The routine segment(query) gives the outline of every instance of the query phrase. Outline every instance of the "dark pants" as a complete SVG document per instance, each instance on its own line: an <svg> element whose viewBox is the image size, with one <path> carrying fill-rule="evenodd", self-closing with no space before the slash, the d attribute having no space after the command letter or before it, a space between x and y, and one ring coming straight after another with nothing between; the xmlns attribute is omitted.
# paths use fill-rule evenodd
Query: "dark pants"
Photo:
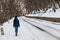
<svg viewBox="0 0 60 40"><path fill-rule="evenodd" d="M18 27L15 27L15 33L18 33Z"/></svg>

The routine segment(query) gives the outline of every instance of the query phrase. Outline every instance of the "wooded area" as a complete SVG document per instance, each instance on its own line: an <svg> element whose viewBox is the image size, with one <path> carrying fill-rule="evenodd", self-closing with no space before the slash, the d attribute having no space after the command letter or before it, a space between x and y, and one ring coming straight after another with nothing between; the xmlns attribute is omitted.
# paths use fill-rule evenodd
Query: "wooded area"
<svg viewBox="0 0 60 40"><path fill-rule="evenodd" d="M60 0L0 0L0 24L4 23L5 22L9 19L10 19L15 16L18 15L16 16L21 16L22 15L21 4L19 3L23 2L25 6L23 7L27 9L25 10L29 13L33 11L36 12L38 9L38 11L42 10L46 12L47 9L48 11L48 9L53 7L54 12L57 7L56 8L56 4L59 5L60 8Z"/></svg>
<svg viewBox="0 0 60 40"><path fill-rule="evenodd" d="M56 5L57 7L57 4L60 8L60 0L25 0L25 6L28 12L28 13L34 11L38 11L42 10L46 12L47 9L48 11L48 9L53 7L54 13L56 8L57 9Z"/></svg>
<svg viewBox="0 0 60 40"><path fill-rule="evenodd" d="M0 0L0 24L4 23L5 22L9 19L10 19L15 16L17 15L19 16L22 15L18 13L20 12L21 14L21 9L19 12L18 10L20 7L20 0Z"/></svg>

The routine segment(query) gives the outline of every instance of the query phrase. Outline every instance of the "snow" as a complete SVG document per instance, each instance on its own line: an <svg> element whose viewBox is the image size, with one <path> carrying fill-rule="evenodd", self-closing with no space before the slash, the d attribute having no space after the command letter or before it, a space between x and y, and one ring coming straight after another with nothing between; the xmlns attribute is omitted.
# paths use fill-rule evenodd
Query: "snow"
<svg viewBox="0 0 60 40"><path fill-rule="evenodd" d="M47 33L55 37L56 38L60 39L60 35L59 37L60 33L60 23L56 22L52 22L44 20L39 19L41 20L30 18L26 18L25 16L25 20L34 25L46 31L47 32L49 32ZM60 18L60 8L55 10L57 11L55 13L52 9L51 7L50 9L49 9L44 13L39 13L26 15L27 16L34 16L43 17L56 18Z"/></svg>
<svg viewBox="0 0 60 40"><path fill-rule="evenodd" d="M19 29L18 29L19 31L18 31L18 36L17 37L15 35L14 27L13 27L13 20L14 18L13 18L7 22L5 22L3 25L4 26L0 25L0 30L1 30L1 27L3 27L4 30L4 33L5 35L0 35L0 40L60 40L60 23L57 23L57 22L50 22L50 21L42 20L40 19L39 21L38 19L26 18L26 17L18 17L18 19L19 19L20 23L21 26L19 27ZM59 9L56 9L56 12L53 11L52 8L46 11L46 13L38 13L36 12L37 14L30 14L25 16L39 16L40 17L60 18L60 8ZM42 31L42 30L40 30L37 28L33 26L34 25L46 31ZM29 23L31 23L30 25ZM33 24L32 26L31 24ZM26 21L23 20L26 20ZM29 23L26 23L29 22ZM28 21L26 22L26 21ZM42 10L41 10L42 11ZM0 31L1 32L1 31ZM0 34L1 34L1 33Z"/></svg>
<svg viewBox="0 0 60 40"><path fill-rule="evenodd" d="M41 13L37 14L29 14L25 16L36 16L40 14Z"/></svg>
<svg viewBox="0 0 60 40"><path fill-rule="evenodd" d="M15 18L13 18L7 22L2 25L4 26L2 26L4 29L4 34L6 35L0 35L0 40L58 40L58 39L45 32L40 30L33 26L23 20L23 19L27 19L24 17L20 17L18 18L20 22L21 27L20 25L18 35L16 38L13 25L13 19ZM49 29L50 33L52 30L50 31ZM32 18L32 20L33 20L33 19Z"/></svg>
<svg viewBox="0 0 60 40"><path fill-rule="evenodd" d="M60 18L60 8L55 10L57 11L55 12L53 12L52 9L50 9L45 13L41 16L44 17L49 17ZM50 11L51 11L51 12L50 13Z"/></svg>
<svg viewBox="0 0 60 40"><path fill-rule="evenodd" d="M26 18L26 20L32 24L37 26L45 30L53 35L58 38L60 38L60 35L59 37L60 33L60 25L52 24L51 22L39 21L32 19Z"/></svg>
<svg viewBox="0 0 60 40"><path fill-rule="evenodd" d="M26 15L27 16L34 16L45 17L56 18L60 18L60 8L56 9L56 12L53 11L51 7L50 9L49 9L44 13L39 13Z"/></svg>

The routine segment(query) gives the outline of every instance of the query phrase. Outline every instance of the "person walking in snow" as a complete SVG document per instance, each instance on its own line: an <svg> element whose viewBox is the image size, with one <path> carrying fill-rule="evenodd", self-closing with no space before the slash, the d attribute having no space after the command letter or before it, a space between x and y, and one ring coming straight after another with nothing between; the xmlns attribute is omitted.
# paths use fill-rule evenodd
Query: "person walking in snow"
<svg viewBox="0 0 60 40"><path fill-rule="evenodd" d="M16 37L18 33L18 27L20 27L19 21L16 15L13 22L13 26L15 29L15 33Z"/></svg>

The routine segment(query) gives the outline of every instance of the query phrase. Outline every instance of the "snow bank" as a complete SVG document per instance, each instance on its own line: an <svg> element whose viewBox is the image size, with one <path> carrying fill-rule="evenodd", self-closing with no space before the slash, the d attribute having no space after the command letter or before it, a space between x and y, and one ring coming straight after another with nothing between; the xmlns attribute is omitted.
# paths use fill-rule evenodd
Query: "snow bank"
<svg viewBox="0 0 60 40"><path fill-rule="evenodd" d="M57 11L55 12L54 13L52 9L50 9L45 13L41 16L44 17L51 17L60 18L60 8L55 10Z"/></svg>
<svg viewBox="0 0 60 40"><path fill-rule="evenodd" d="M57 8L55 13L52 9L51 7L50 9L49 9L44 13L39 13L26 15L27 16L35 16L46 17L58 18L60 18L60 7L58 10Z"/></svg>

